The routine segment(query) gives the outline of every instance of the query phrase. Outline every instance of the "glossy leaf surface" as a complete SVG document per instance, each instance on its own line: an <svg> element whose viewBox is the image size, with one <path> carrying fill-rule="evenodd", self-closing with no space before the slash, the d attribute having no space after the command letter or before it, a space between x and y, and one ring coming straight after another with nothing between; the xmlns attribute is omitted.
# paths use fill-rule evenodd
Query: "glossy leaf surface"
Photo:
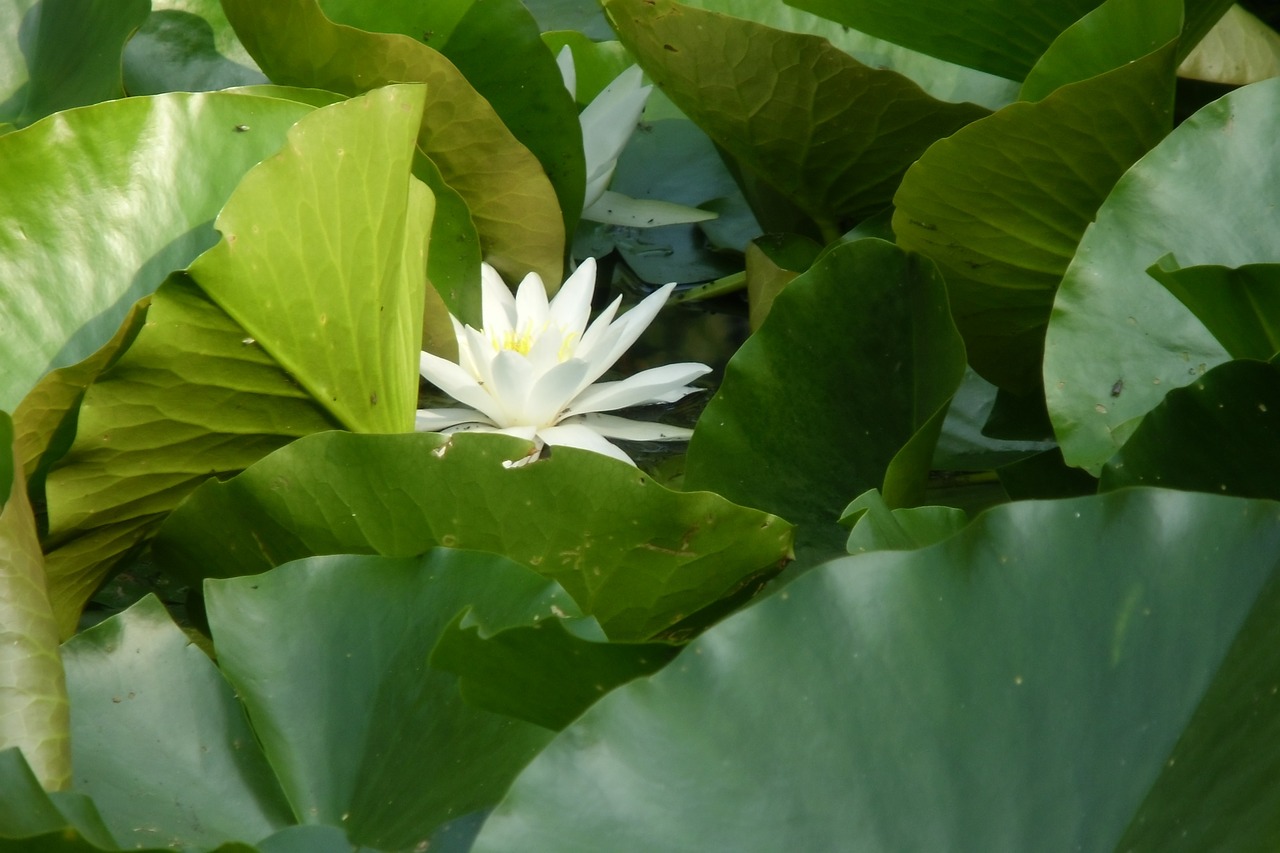
<svg viewBox="0 0 1280 853"><path fill-rule="evenodd" d="M1151 490L1131 490L1102 497L1000 506L934 548L844 558L810 572L696 640L665 671L614 691L561 734L522 774L481 832L475 851L589 851L607 837L611 850L1066 849L1268 848L1280 839L1276 697L1270 689L1280 674L1273 647L1280 638L1280 509L1276 503Z"/></svg>

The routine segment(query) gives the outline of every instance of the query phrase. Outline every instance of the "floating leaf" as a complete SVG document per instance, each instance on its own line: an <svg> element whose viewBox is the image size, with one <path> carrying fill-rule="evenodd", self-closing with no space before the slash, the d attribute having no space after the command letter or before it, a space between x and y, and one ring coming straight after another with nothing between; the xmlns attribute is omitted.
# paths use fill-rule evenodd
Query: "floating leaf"
<svg viewBox="0 0 1280 853"><path fill-rule="evenodd" d="M791 33L662 0L610 0L604 6L621 39L660 88L719 145L835 235L841 223L858 221L886 206L904 170L934 141L987 113L972 104L948 104L926 96L913 82L895 73L870 69L818 37Z"/></svg>
<svg viewBox="0 0 1280 853"><path fill-rule="evenodd" d="M1147 268L1172 251L1181 264L1238 266L1280 261L1273 235L1280 232L1280 163L1273 155L1280 79L1241 88L1197 112L1128 171L1101 206L1058 290L1045 341L1044 382L1048 409L1067 463L1096 473L1130 435L1137 419L1155 406L1170 389L1191 383L1227 357L1222 347L1184 306L1147 274ZM1110 395L1117 382L1123 382L1123 395Z"/></svg>
<svg viewBox="0 0 1280 853"><path fill-rule="evenodd" d="M1241 85L1280 75L1280 34L1236 3L1231 6L1210 32L1195 47L1179 67L1179 75L1186 78Z"/></svg>
<svg viewBox="0 0 1280 853"><path fill-rule="evenodd" d="M154 546L157 559L187 580L250 574L310 554L374 552L394 556L414 555L437 545L501 553L559 582L616 640L647 639L760 576L774 572L790 550L791 526L775 517L734 505L717 495L668 491L631 466L588 451L558 448L551 458L511 469L501 463L527 454L528 443L505 437L464 435L357 436L333 432L298 442L225 483L209 482L174 514Z"/></svg>
<svg viewBox="0 0 1280 853"><path fill-rule="evenodd" d="M911 550L928 546L947 538L962 529L969 522L965 512L952 507L937 506L891 509L877 490L871 490L856 498L846 509L839 523L853 526L845 548L853 555L878 550Z"/></svg>
<svg viewBox="0 0 1280 853"><path fill-rule="evenodd" d="M689 449L685 488L714 490L736 502L764 509L805 525L802 536L829 546L841 544L845 534L834 524L851 496L884 484L890 506L903 506L921 494L942 416L964 373L964 350L947 310L944 284L931 262L881 240L865 239L835 247L779 294L766 321L731 360L721 387L700 418ZM889 474L894 458L919 432L925 441L908 466Z"/></svg>
<svg viewBox="0 0 1280 853"><path fill-rule="evenodd" d="M152 292L171 270L183 267L217 240L211 221L246 171L281 148L287 130L312 108L280 99L214 93L125 99L63 113L0 140L0 254L0 362L6 366L0 385L0 407L11 410L46 371L85 359L111 338L134 302Z"/></svg>
<svg viewBox="0 0 1280 853"><path fill-rule="evenodd" d="M940 849L1272 849L1280 842L1279 702L1271 690L1280 676L1280 507L1273 503L1153 490L1129 490L1099 497L1000 506L933 548L847 557L812 571L696 639L663 672L616 689L554 740L524 771L480 832L474 851L596 851L605 838L610 851Z"/></svg>

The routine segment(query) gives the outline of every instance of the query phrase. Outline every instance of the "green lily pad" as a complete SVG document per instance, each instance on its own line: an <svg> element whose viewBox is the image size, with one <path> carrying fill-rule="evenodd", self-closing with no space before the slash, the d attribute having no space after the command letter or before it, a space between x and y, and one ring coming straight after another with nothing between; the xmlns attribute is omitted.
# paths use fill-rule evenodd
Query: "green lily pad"
<svg viewBox="0 0 1280 853"><path fill-rule="evenodd" d="M1213 366L1227 359L1226 352L1189 310L1147 273L1147 268L1172 251L1183 266L1220 265L1232 267L1280 261L1274 235L1280 232L1280 162L1273 156L1276 117L1280 109L1280 79L1241 88L1197 112L1130 169L1115 186L1085 234L1058 291L1045 340L1044 383L1048 408L1066 463L1097 473L1133 431L1137 419L1156 406L1169 390L1194 382ZM1123 394L1110 395L1117 383L1123 383Z"/></svg>
<svg viewBox="0 0 1280 853"><path fill-rule="evenodd" d="M1272 849L1280 842L1279 697L1270 691L1280 676L1280 505L1269 502L1143 489L1067 501L1027 502L996 508L930 549L849 556L810 572L696 639L663 672L615 690L555 739L522 773L477 838L474 853L596 851L605 838L611 851L694 850L1066 850Z"/></svg>
<svg viewBox="0 0 1280 853"><path fill-rule="evenodd" d="M153 291L170 271L187 264L216 241L211 221L246 171L281 148L287 130L312 108L278 99L213 93L131 98L69 111L0 139L0 249L0 361L6 366L0 384L0 408L11 410L45 372L83 360L110 339L134 302Z"/></svg>
<svg viewBox="0 0 1280 853"><path fill-rule="evenodd" d="M1132 485L1147 485L1250 497L1280 498L1280 366L1244 359L1219 365L1188 386L1171 391L1158 406L1145 416L1131 438L1103 468L1101 483L1106 490Z"/></svg>
<svg viewBox="0 0 1280 853"><path fill-rule="evenodd" d="M788 32L663 0L609 0L604 7L624 43L655 83L720 146L834 235L887 205L903 172L930 144L987 113L972 104L950 104L930 98L909 80L893 72L870 69L819 37ZM892 113L892 121L867 120Z"/></svg>
<svg viewBox="0 0 1280 853"><path fill-rule="evenodd" d="M1212 265L1180 268L1171 253L1146 270L1196 315L1233 358L1266 361L1280 351L1280 264L1250 264L1235 268Z"/></svg>
<svg viewBox="0 0 1280 853"><path fill-rule="evenodd" d="M1210 32L1195 47L1178 68L1181 77L1220 83L1242 85L1280 75L1280 33L1237 4L1231 6Z"/></svg>
<svg viewBox="0 0 1280 853"><path fill-rule="evenodd" d="M776 517L734 505L716 494L667 491L633 467L592 452L561 447L549 459L510 469L501 463L527 454L528 443L502 436L422 434L375 436L328 433L297 442L228 482L209 482L172 515L153 547L157 560L184 579L244 575L311 554L370 552L403 557L440 545L500 553L561 583L614 640L645 640L761 576L774 572L790 552L791 526Z"/></svg>
<svg viewBox="0 0 1280 853"><path fill-rule="evenodd" d="M0 20L5 26L0 31L18 47L25 62L26 85L19 94L0 106L0 121L10 121L21 128L58 111L118 98L124 95L121 83L121 53L128 38L146 18L151 7L148 0L43 0L37 3L8 2Z"/></svg>
<svg viewBox="0 0 1280 853"><path fill-rule="evenodd" d="M152 0L150 14L125 46L123 56L123 74L126 91L133 96L173 91L207 91L265 83L266 79L240 43L225 16L218 0Z"/></svg>
<svg viewBox="0 0 1280 853"><path fill-rule="evenodd" d="M21 749L42 785L52 791L66 788L71 778L71 758L68 702L61 659L58 653L58 631L46 589L43 559L19 458L13 443L13 425L7 413L0 412L0 494L4 499L0 504L0 751L14 746Z"/></svg>
<svg viewBox="0 0 1280 853"><path fill-rule="evenodd" d="M444 180L464 198L480 236L486 259L509 278L517 279L530 271L538 272L551 291L560 285L566 233L555 191L538 161L509 131L489 103L481 97L449 60L420 41L399 34L371 33L332 23L313 0L283 0L266 4L251 0L226 0L223 8L244 45L273 82L325 89L353 96L390 83L426 82L427 97L418 143L440 170ZM478 277L467 285L479 288Z"/></svg>
<svg viewBox="0 0 1280 853"><path fill-rule="evenodd" d="M1044 336L1057 287L1097 210L1123 172L1168 133L1172 122L1174 79L1174 43L1180 22L1180 6L1166 22L1162 49L1101 75L1062 87L1036 103L1018 102L964 128L934 145L908 170L894 198L893 227L903 247L932 257L946 276L952 309L974 368L996 385L1021 392L1035 389L1041 381Z"/></svg>
<svg viewBox="0 0 1280 853"><path fill-rule="evenodd" d="M801 542L839 548L846 534L834 524L851 497L882 484L890 506L904 506L922 498L925 477L947 404L964 377L964 348L948 313L944 283L931 262L882 240L864 239L835 247L779 293L766 320L730 361L721 387L701 416L690 445L684 487L715 491L742 505L756 506L801 524Z"/></svg>

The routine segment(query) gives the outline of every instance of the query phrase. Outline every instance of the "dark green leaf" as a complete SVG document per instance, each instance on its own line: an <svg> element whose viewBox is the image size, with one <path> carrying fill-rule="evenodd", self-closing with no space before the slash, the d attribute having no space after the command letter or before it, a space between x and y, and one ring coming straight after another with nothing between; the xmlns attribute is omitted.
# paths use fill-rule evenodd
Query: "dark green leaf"
<svg viewBox="0 0 1280 853"><path fill-rule="evenodd" d="M835 247L779 294L766 321L732 358L720 389L702 415L690 446L685 488L714 490L743 505L757 506L803 524L808 541L839 545L845 535L834 524L851 497L883 483L890 506L903 506L921 495L942 414L964 375L964 348L947 311L944 284L931 262L883 241L867 239ZM924 444L912 448L909 466L889 472L894 459L918 432Z"/></svg>
<svg viewBox="0 0 1280 853"><path fill-rule="evenodd" d="M501 553L559 582L616 639L646 639L737 589L756 575L773 573L790 552L791 528L786 522L708 493L686 494L665 489L631 466L588 451L558 448L551 458L511 469L501 463L527 454L529 444L508 437L424 434L369 436L329 433L293 444L228 483L209 483L174 514L154 547L158 559L187 579L249 574L310 554L375 552L395 556L414 555L437 545Z"/></svg>
<svg viewBox="0 0 1280 853"><path fill-rule="evenodd" d="M1171 391L1157 407L1148 413L1124 447L1107 464L1102 471L1102 488L1113 489L1128 485L1146 485L1253 497L1280 498L1280 367L1259 361L1237 360L1215 367L1191 385Z"/></svg>
<svg viewBox="0 0 1280 853"><path fill-rule="evenodd" d="M428 666L430 651L457 615L473 607L479 621L498 629L555 618L556 613L578 614L572 599L556 584L499 556L438 549L424 556L401 559L343 556L308 559L260 576L207 583L208 614L221 667L246 706L256 734L296 814L307 822L342 826L354 841L388 850L412 849L450 819L492 806L516 773L552 736L548 730L470 707L461 697L456 677Z"/></svg>
<svg viewBox="0 0 1280 853"><path fill-rule="evenodd" d="M431 656L431 665L457 675L463 697L474 706L557 730L563 728L603 695L622 683L658 670L673 658L678 648L659 644L608 644L598 628L584 638L563 619L541 621L533 625L495 631L479 622L474 613L459 617L446 629Z"/></svg>
<svg viewBox="0 0 1280 853"><path fill-rule="evenodd" d="M23 103L10 102L0 107L0 120L11 121L20 128L58 111L121 97L121 53L128 38L146 18L150 9L149 0L42 0L34 4L5 4L18 7L6 15L11 26L17 22L17 9L25 9L18 27L2 29L6 38L17 38L26 60L27 82Z"/></svg>
<svg viewBox="0 0 1280 853"><path fill-rule="evenodd" d="M933 142L987 113L972 104L948 104L926 96L915 84L894 72L869 69L819 37L796 34L662 0L609 0L605 8L621 39L660 88L719 145L817 221L834 237L848 224L886 207L903 172Z"/></svg>
<svg viewBox="0 0 1280 853"><path fill-rule="evenodd" d="M1275 128L1280 117L1280 80L1269 80L1240 89L1209 105L1182 124L1126 173L1097 212L1059 289L1045 342L1044 381L1048 408L1067 463L1097 473L1133 431L1139 417L1155 407L1169 390L1191 383L1228 355L1190 311L1146 273L1150 266L1172 251L1184 266L1217 264L1231 267L1280 261L1274 236L1280 232L1280 161L1274 155ZM1111 396L1116 383L1123 383L1123 394Z"/></svg>
<svg viewBox="0 0 1280 853"><path fill-rule="evenodd" d="M901 246L930 256L946 275L953 311L975 370L999 386L1024 393L1041 383L1044 333L1058 285L1097 210L1122 174L1169 131L1172 119L1176 18L1163 49L1102 75L1063 87L1037 103L1017 103L970 125L931 147L907 172L895 197L894 228Z"/></svg>
<svg viewBox="0 0 1280 853"><path fill-rule="evenodd" d="M151 0L151 13L125 47L123 57L124 87L131 96L173 91L206 91L264 83L266 79L243 48L227 20L218 0Z"/></svg>
<svg viewBox="0 0 1280 853"><path fill-rule="evenodd" d="M604 838L610 851L938 850L1138 850L1271 849L1280 843L1280 697L1271 692L1280 677L1280 508L1275 503L1153 490L1128 490L1094 498L1013 504L990 511L955 536L928 549L851 556L812 571L695 640L663 672L616 689L565 731L523 771L476 841L475 853L598 851Z"/></svg>
<svg viewBox="0 0 1280 853"><path fill-rule="evenodd" d="M846 509L839 523L853 526L846 544L849 553L856 554L879 550L911 550L928 546L947 538L963 528L969 522L965 511L951 507L931 506L891 510L877 490L871 490L856 498Z"/></svg>
<svg viewBox="0 0 1280 853"><path fill-rule="evenodd" d="M1147 272L1178 298L1202 322L1233 358L1265 361L1280 351L1280 264L1250 264L1236 268L1211 265L1180 268L1171 253L1148 268Z"/></svg>

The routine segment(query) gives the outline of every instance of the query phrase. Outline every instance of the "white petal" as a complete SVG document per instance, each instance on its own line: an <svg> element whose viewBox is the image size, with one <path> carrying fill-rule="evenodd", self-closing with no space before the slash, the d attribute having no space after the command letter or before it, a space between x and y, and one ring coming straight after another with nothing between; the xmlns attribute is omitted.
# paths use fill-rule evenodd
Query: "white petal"
<svg viewBox="0 0 1280 853"><path fill-rule="evenodd" d="M495 423L501 422L502 409L477 381L459 365L423 351L420 355L420 374L454 399L484 414Z"/></svg>
<svg viewBox="0 0 1280 853"><path fill-rule="evenodd" d="M550 307L550 317L552 324L558 326L563 333L572 334L581 339L590 315L592 297L594 295L597 266L594 258L587 258L582 263L565 282L553 300Z"/></svg>
<svg viewBox="0 0 1280 853"><path fill-rule="evenodd" d="M588 363L578 359L573 359L556 365L544 375L538 378L529 394L526 404L526 412L530 422L540 425L551 425L558 419L573 399L589 369Z"/></svg>
<svg viewBox="0 0 1280 853"><path fill-rule="evenodd" d="M592 368L583 387L598 378L635 342L656 316L675 287L674 283L664 286L648 296L606 329L604 333L588 347L585 334L583 343L576 355L592 363Z"/></svg>
<svg viewBox="0 0 1280 853"><path fill-rule="evenodd" d="M545 286L539 275L535 273L528 273L520 283L515 297L516 315L516 326L518 334L529 333L537 335L546 327L548 315L548 303Z"/></svg>
<svg viewBox="0 0 1280 853"><path fill-rule="evenodd" d="M598 383L590 386L577 396L567 410L569 414L606 411L651 403L669 403L677 401L695 389L686 383L710 372L710 367L697 363L679 363L648 369L620 381Z"/></svg>
<svg viewBox="0 0 1280 853"><path fill-rule="evenodd" d="M583 333L574 354L586 358L604 336L611 325L614 317L621 304L622 296L617 296L600 314Z"/></svg>
<svg viewBox="0 0 1280 853"><path fill-rule="evenodd" d="M584 199L584 208L594 202L607 186L619 156L635 128L652 88L640 86L642 74L638 66L632 66L617 77L579 114L583 139L588 191Z"/></svg>
<svg viewBox="0 0 1280 853"><path fill-rule="evenodd" d="M484 333L491 338L501 339L515 328L517 320L517 314L514 296L495 269L487 264L482 264L481 272L482 302L482 323Z"/></svg>
<svg viewBox="0 0 1280 853"><path fill-rule="evenodd" d="M493 377L493 382L489 392L504 412L504 417L493 419L501 428L537 424L529 418L526 409L526 401L536 378L531 365L525 357L519 353L511 350L504 350L496 355L491 365Z"/></svg>
<svg viewBox="0 0 1280 853"><path fill-rule="evenodd" d="M604 190L594 203L583 209L582 219L612 225L643 228L707 221L718 217L717 213L657 199L637 199L618 193Z"/></svg>
<svg viewBox="0 0 1280 853"><path fill-rule="evenodd" d="M482 413L472 409L458 408L442 408L438 409L425 409L417 410L415 418L415 430L425 432L437 432L464 424L486 424L490 423L489 419Z"/></svg>
<svg viewBox="0 0 1280 853"><path fill-rule="evenodd" d="M555 446L568 446L598 452L635 466L634 462L627 454L592 430L580 424L570 424L543 428L538 431L538 437L547 444Z"/></svg>
<svg viewBox="0 0 1280 853"><path fill-rule="evenodd" d="M569 46L565 45L557 55L556 60L564 85L571 97L576 98L576 71L573 53Z"/></svg>
<svg viewBox="0 0 1280 853"><path fill-rule="evenodd" d="M693 434L691 429L652 422L639 421L606 414L593 413L574 417L565 421L563 425L580 424L606 437L634 441L653 441L686 440Z"/></svg>

